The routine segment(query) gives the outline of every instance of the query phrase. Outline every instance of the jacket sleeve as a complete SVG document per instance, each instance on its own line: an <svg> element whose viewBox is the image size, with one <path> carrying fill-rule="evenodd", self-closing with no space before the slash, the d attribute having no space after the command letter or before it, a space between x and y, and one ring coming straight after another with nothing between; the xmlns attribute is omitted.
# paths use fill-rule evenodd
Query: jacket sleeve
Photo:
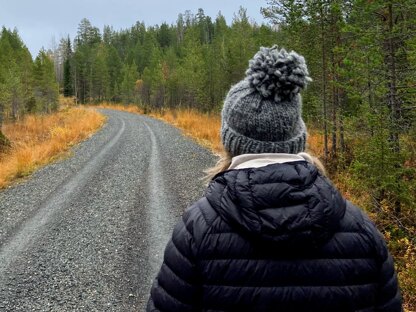
<svg viewBox="0 0 416 312"><path fill-rule="evenodd" d="M402 300L394 265L393 259L389 252L385 241L381 233L376 228L374 224L366 218L367 220L367 226L369 226L372 233L380 262L379 279L379 284L377 298L376 312L399 312L403 311L402 306Z"/></svg>
<svg viewBox="0 0 416 312"><path fill-rule="evenodd" d="M159 311L163 312L168 311L196 311L200 303L200 288L198 281L195 257L197 250L193 234L193 225L192 210L187 210L184 214L181 221L177 224L173 232L172 237L165 250L163 263L159 272L153 284L149 301L148 300L147 311Z"/></svg>
<svg viewBox="0 0 416 312"><path fill-rule="evenodd" d="M383 262L381 267L378 300L377 312L399 312L403 311L402 306L402 301L400 292L398 284L397 276L394 267L393 260L391 256L387 250L387 248L384 243L386 253L386 257Z"/></svg>

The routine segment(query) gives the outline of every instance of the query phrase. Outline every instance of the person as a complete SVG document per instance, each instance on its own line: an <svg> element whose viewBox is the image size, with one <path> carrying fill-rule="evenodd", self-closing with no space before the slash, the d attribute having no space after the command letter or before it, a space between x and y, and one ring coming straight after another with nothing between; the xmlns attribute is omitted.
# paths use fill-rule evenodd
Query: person
<svg viewBox="0 0 416 312"><path fill-rule="evenodd" d="M401 298L392 258L380 233L362 210L343 198L311 156L305 153L307 132L301 116L301 91L311 81L304 58L296 53L275 47L261 48L250 62L245 78L230 89L225 99L222 111L221 139L228 156L220 162L204 196L185 211L165 250L164 261L151 289L147 311L333 311L384 311L393 312L402 310Z"/></svg>

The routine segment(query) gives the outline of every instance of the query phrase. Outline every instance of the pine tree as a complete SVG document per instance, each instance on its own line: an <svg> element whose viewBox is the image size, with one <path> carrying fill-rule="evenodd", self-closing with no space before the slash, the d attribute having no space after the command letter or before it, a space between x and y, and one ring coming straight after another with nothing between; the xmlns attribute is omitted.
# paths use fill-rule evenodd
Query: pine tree
<svg viewBox="0 0 416 312"><path fill-rule="evenodd" d="M122 79L120 90L122 95L123 103L126 104L130 104L135 102L135 90L136 82L138 77L137 72L137 67L135 63L134 63L130 65L125 64L122 69L122 73L123 81Z"/></svg>
<svg viewBox="0 0 416 312"><path fill-rule="evenodd" d="M0 60L2 65L2 69L0 73L0 97L3 103L3 112L15 119L17 119L25 113L25 106L31 94L31 70L32 60L29 52L21 40L16 29L13 32L3 27L0 40Z"/></svg>
<svg viewBox="0 0 416 312"><path fill-rule="evenodd" d="M59 87L56 81L55 76L54 68L52 59L47 54L44 50L41 50L35 60L34 67L34 87L36 100L39 110L45 113L49 113L56 110L58 107L58 101Z"/></svg>
<svg viewBox="0 0 416 312"><path fill-rule="evenodd" d="M75 91L76 95L82 103L93 100L94 94L94 77L95 75L93 67L96 57L97 48L100 44L102 39L98 28L91 25L90 21L88 19L84 19L79 23L77 36L75 39L75 49L73 67L74 65L75 79Z"/></svg>
<svg viewBox="0 0 416 312"><path fill-rule="evenodd" d="M71 64L72 60L72 52L71 41L69 37L69 35L65 42L64 60L63 77L63 81L64 85L63 88L63 92L64 96L68 97L74 95L73 90L73 85L72 68Z"/></svg>
<svg viewBox="0 0 416 312"><path fill-rule="evenodd" d="M381 207L382 203L388 201L397 218L401 212L403 203L409 203L415 197L409 196L408 170L404 166L404 158L409 149L403 142L414 130L414 95L415 61L414 57L415 45L415 3L407 0L393 1L373 1L359 0L339 1L269 0L262 13L276 25L279 41L303 54L308 61L310 72L315 80L304 94L304 111L309 122L311 113L322 121L324 134L324 155L334 169L336 163L351 168L354 175L372 177L365 179L376 207ZM322 113L316 110L314 103L322 103ZM352 141L356 145L351 149Z"/></svg>

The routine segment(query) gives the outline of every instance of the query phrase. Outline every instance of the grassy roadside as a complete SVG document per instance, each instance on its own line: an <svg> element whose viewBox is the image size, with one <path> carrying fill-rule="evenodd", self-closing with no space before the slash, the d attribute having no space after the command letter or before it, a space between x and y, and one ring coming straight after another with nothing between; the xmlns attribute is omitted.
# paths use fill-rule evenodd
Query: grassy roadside
<svg viewBox="0 0 416 312"><path fill-rule="evenodd" d="M216 154L222 153L221 140L219 130L221 126L221 118L219 114L205 114L194 110L188 109L174 110L170 109L168 110L164 110L160 112L150 112L148 115L154 118L162 120L182 130L184 134L192 138L202 145L210 149ZM104 103L97 105L92 105L91 107L105 108L114 109L131 113L144 114L143 110L136 106L106 103Z"/></svg>
<svg viewBox="0 0 416 312"><path fill-rule="evenodd" d="M390 249L395 259L399 281L401 286L404 299L405 312L411 312L416 311L416 246L409 237L396 238L391 234L398 230L394 225L384 226L388 219L383 219L383 217L369 211L369 215L378 224L386 238ZM219 114L204 114L194 110L165 110L161 112L153 112L148 115L160 119L181 129L187 135L193 138L201 144L210 149L217 155L222 151L219 133L220 130L221 118ZM351 182L351 178L348 172L346 170L338 172L332 173L331 178L334 183L347 199L363 207L371 207L371 201L366 190L359 186L354 186ZM310 153L318 157L323 157L324 141L323 135L319 132L309 128L308 144ZM116 109L140 114L144 114L142 110L136 106L130 106L106 104L99 107Z"/></svg>
<svg viewBox="0 0 416 312"><path fill-rule="evenodd" d="M167 110L160 113L152 113L149 115L162 120L173 125L180 129L187 135L191 137L204 146L212 150L215 154L219 154L223 151L220 136L221 119L219 114L205 114L192 110Z"/></svg>
<svg viewBox="0 0 416 312"><path fill-rule="evenodd" d="M184 109L182 110L164 110L160 112L153 111L148 114L150 116L164 121L175 126L183 131L185 135L190 136L202 145L212 150L216 155L222 152L219 132L221 121L219 114L204 114L194 110ZM114 109L139 114L144 114L143 110L136 106L130 105L113 104L104 102L102 104L90 106L93 107Z"/></svg>
<svg viewBox="0 0 416 312"><path fill-rule="evenodd" d="M65 154L71 146L89 137L102 126L106 118L95 110L78 107L68 107L65 102L61 111L47 115L28 115L18 122L3 124L3 131L11 143L11 148L0 156L0 189L9 185L18 179L28 175L41 166L51 162Z"/></svg>

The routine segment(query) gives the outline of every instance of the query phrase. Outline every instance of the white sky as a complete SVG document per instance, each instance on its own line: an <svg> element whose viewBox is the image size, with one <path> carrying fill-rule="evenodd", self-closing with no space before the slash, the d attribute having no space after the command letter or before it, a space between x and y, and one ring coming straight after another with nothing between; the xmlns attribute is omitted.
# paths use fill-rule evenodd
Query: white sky
<svg viewBox="0 0 416 312"><path fill-rule="evenodd" d="M191 1L159 0L63 0L0 0L0 27L17 28L22 39L34 57L43 46L47 49L52 47L53 37L57 43L60 38L70 35L72 41L76 34L78 25L82 18L88 18L94 26L98 27L102 31L104 25L111 25L116 30L129 28L138 21L145 22L146 26L150 26L166 22L170 24L175 22L179 13L184 13L187 9L196 14L199 8L203 8L206 15L215 18L220 10L229 24L232 20L233 16L241 6L247 9L247 13L250 18L260 24L266 22L260 13L260 8L266 6L266 0L261 1L251 0L195 0Z"/></svg>

